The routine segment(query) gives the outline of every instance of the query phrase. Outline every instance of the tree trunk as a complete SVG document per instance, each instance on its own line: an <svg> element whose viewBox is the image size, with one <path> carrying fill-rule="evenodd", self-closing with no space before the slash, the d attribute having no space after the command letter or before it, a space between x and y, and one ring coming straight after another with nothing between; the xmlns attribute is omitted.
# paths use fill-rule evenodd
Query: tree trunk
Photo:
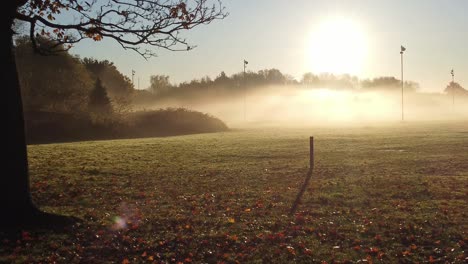
<svg viewBox="0 0 468 264"><path fill-rule="evenodd" d="M4 159L6 162L0 181L0 209L2 216L0 219L1 224L16 225L26 221L31 216L38 212L32 201L30 193L27 157L27 149L25 140L24 121L21 95L16 65L13 48L13 30L11 29L16 9L14 5L2 11L2 33L8 36L3 38L4 44L0 52L1 59L5 67L2 71L2 82L4 86L2 90L5 95L6 107L6 121L3 126L6 132L3 137L5 147L2 148Z"/></svg>
<svg viewBox="0 0 468 264"><path fill-rule="evenodd" d="M6 115L4 126L4 133L2 139L4 143L2 148L4 164L0 178L0 230L14 231L18 228L32 228L36 227L45 228L63 228L75 223L80 220L76 218L58 215L42 212L33 204L29 187L29 181L27 151L27 147L25 137L25 130L23 109L20 86L17 71L13 46L13 37L14 33L12 27L17 8L27 2L22 0L15 1L7 1L0 11L0 29L6 37L1 39L4 43L0 49L0 60L3 62L5 67L2 71L2 80L4 97L6 102L6 107L3 111Z"/></svg>

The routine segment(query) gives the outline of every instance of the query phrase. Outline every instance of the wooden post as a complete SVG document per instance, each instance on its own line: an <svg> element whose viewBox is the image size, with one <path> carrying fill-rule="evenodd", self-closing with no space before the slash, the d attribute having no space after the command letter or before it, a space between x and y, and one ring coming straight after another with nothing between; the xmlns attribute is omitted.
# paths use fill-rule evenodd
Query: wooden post
<svg viewBox="0 0 468 264"><path fill-rule="evenodd" d="M312 135L310 138L310 164L309 168L312 169L314 166L314 139Z"/></svg>
<svg viewBox="0 0 468 264"><path fill-rule="evenodd" d="M314 142L313 137L310 137L310 158L309 156L310 165L305 181L296 198L292 206L289 214L292 215L294 214L306 189L310 181L312 174L314 166Z"/></svg>

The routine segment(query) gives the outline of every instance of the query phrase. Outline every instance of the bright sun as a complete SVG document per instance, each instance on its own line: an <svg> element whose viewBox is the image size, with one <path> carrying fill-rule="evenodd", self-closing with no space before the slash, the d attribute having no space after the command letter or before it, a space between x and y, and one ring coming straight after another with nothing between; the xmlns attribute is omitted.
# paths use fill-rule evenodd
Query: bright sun
<svg viewBox="0 0 468 264"><path fill-rule="evenodd" d="M319 24L312 32L309 45L310 49L308 59L308 68L314 73L324 73L345 74L360 75L365 62L368 49L366 35L359 25L350 20L343 18L333 18L325 21Z"/></svg>

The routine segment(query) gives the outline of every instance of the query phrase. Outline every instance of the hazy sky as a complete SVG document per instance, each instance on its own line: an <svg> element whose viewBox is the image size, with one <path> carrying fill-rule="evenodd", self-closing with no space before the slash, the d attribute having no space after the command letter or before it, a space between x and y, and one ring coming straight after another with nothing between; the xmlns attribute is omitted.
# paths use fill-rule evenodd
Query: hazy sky
<svg viewBox="0 0 468 264"><path fill-rule="evenodd" d="M197 49L187 52L173 52L156 50L160 56L147 61L134 52L122 50L119 45L109 40L96 43L88 41L78 44L71 52L82 57L92 57L112 60L124 74L130 77L132 68L136 71L135 84L137 88L139 77L141 90L149 85L149 76L155 74L169 75L172 82L176 83L206 76L214 78L223 70L229 75L243 70L243 59L249 60L248 70L256 71L267 68L276 68L298 79L306 72L334 71L355 74L362 78L370 78L380 76L394 76L400 78L400 43L407 48L404 57L405 79L419 82L423 91L442 91L451 79L450 70L454 67L456 81L468 88L468 0L394 0L390 1L376 0L314 0L222 0L229 15L226 19L212 22L212 24L199 27L183 34L191 44L197 45Z"/></svg>

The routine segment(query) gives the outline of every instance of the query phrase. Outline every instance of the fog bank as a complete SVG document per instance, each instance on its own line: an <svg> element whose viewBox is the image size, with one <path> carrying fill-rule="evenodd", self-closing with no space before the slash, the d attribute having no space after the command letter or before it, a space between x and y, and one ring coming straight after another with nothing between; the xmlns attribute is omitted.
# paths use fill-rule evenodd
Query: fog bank
<svg viewBox="0 0 468 264"><path fill-rule="evenodd" d="M312 126L369 123L397 122L402 120L402 97L401 92L391 92L383 90L371 91L329 89L325 88L317 89L308 89L291 86L276 86L274 87L260 88L245 94L239 93L231 98L216 97L207 95L196 98L181 100L165 100L149 108L182 107L211 114L223 120L231 127L249 125L260 125L264 124L277 125ZM403 98L404 107L403 111L405 121L433 121L468 120L468 98L460 96L455 97L455 104L452 95L409 92L405 92Z"/></svg>

